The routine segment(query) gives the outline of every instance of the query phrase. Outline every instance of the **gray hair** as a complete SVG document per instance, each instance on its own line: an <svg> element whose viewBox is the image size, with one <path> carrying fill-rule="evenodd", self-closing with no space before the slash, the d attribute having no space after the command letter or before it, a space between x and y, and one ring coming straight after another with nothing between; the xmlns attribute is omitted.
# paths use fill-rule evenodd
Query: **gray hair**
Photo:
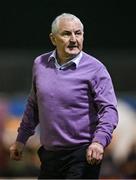
<svg viewBox="0 0 136 180"><path fill-rule="evenodd" d="M82 23L79 18L72 14L68 13L64 13L56 17L52 23L51 28L52 35L53 34L57 33L58 29L58 26L61 19L65 19L69 20L78 21L81 25L82 30L84 30L84 27Z"/></svg>

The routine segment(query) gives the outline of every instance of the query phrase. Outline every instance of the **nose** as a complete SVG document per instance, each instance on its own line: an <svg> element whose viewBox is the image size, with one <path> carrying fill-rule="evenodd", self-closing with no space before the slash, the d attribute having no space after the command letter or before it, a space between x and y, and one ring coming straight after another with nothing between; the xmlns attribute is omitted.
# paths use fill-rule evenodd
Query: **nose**
<svg viewBox="0 0 136 180"><path fill-rule="evenodd" d="M70 41L75 42L76 41L76 37L74 33L72 33L70 37Z"/></svg>

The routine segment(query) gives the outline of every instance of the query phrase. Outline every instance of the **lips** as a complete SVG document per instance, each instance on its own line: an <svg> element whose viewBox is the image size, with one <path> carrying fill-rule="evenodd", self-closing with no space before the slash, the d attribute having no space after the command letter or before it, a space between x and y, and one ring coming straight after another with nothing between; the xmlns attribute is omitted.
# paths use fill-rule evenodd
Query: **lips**
<svg viewBox="0 0 136 180"><path fill-rule="evenodd" d="M71 49L73 48L77 48L78 47L74 45L71 45L67 47Z"/></svg>

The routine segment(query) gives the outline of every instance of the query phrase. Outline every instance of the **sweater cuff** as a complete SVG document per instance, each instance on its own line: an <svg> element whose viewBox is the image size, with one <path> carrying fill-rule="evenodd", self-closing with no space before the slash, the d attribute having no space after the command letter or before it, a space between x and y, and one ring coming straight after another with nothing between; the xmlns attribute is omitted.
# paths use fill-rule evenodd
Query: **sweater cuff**
<svg viewBox="0 0 136 180"><path fill-rule="evenodd" d="M108 144L107 140L104 134L95 134L94 139L93 137L92 142L98 142L99 143L105 148Z"/></svg>
<svg viewBox="0 0 136 180"><path fill-rule="evenodd" d="M26 144L27 139L28 141L29 136L25 135L27 134L21 133L21 131L20 131L17 136L16 141L20 142L24 144Z"/></svg>

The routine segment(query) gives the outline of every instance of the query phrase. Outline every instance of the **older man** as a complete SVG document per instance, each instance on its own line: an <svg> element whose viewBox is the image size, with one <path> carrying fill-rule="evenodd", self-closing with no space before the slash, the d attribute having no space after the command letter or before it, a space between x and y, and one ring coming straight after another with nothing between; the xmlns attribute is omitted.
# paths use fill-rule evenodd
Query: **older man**
<svg viewBox="0 0 136 180"><path fill-rule="evenodd" d="M15 143L10 147L11 159L20 160L25 143L30 136L34 134L35 127L40 123L40 134L41 146L38 151L41 162L41 166L39 178L44 179L89 179L98 179L101 165L101 161L103 157L104 149L111 141L113 131L117 125L118 120L117 103L111 78L105 66L100 61L88 54L82 51L83 47L84 33L84 28L82 23L79 18L71 14L64 13L55 18L52 24L52 28L50 36L51 41L56 48L52 51L41 55L34 60L33 73L33 79L31 91L23 118L18 131L18 135Z"/></svg>

